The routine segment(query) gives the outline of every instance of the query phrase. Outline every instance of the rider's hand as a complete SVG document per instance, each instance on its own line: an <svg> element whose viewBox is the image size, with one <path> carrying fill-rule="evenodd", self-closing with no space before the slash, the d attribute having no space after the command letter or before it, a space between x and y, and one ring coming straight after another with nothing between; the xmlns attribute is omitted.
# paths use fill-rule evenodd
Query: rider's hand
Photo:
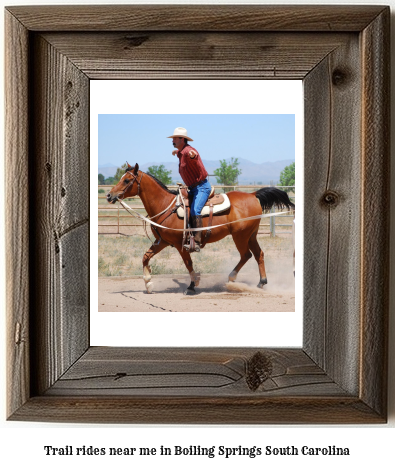
<svg viewBox="0 0 395 470"><path fill-rule="evenodd" d="M188 155L189 155L189 156L191 159L196 157L197 153L195 151L191 150Z"/></svg>
<svg viewBox="0 0 395 470"><path fill-rule="evenodd" d="M172 153L173 156L177 155L178 151L179 150L173 150Z"/></svg>

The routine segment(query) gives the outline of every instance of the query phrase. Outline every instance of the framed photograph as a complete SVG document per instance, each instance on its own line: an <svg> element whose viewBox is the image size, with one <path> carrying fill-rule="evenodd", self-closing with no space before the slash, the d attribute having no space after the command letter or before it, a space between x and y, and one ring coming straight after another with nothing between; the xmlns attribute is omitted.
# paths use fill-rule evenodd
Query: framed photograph
<svg viewBox="0 0 395 470"><path fill-rule="evenodd" d="M296 216L291 207L266 207L262 219L252 219L241 231L236 223L227 226L228 217L235 219L233 211L216 204L211 223L208 206L202 218L202 225L220 226L208 236L203 232L201 252L189 254L181 249L183 221L177 212L185 211L174 191L182 180L170 135L180 123L186 127L208 173L207 178L219 201L223 195L231 200L238 197L251 202L237 220L264 212L257 198L250 194L275 194L286 200L303 199L303 92L301 80L132 80L95 80L90 85L91 203L91 224L91 265L90 269L91 307L90 323L91 345L178 346L246 346L258 344L266 347L301 346L303 317L302 294L302 245L303 227L302 210L298 210L297 256L294 264L293 228ZM121 196L130 209L125 210L119 202L108 204L107 195L116 186L114 175L124 176L127 161L139 164L139 186L129 187L135 197L128 198L123 186ZM239 173L233 187L217 181L215 174L225 160L234 162ZM289 188L278 182L281 172L291 164L297 181L290 179ZM256 253L244 258L251 232L263 254L263 259ZM193 263L191 267L200 279L193 289L187 289L192 280L183 259ZM149 175L156 174L167 186L156 184ZM150 281L143 269L143 259L148 260ZM260 265L265 272L265 284L260 285ZM295 296L295 264L297 268L298 290ZM145 221L145 229L139 217L147 215L152 218ZM161 230L160 225L170 226L169 232ZM150 227L150 220L157 224Z"/></svg>
<svg viewBox="0 0 395 470"><path fill-rule="evenodd" d="M313 424L384 423L387 418L387 340L389 277L389 8L380 6L105 6L71 6L7 7L6 15L6 195L13 204L7 205L7 415L9 420L108 423ZM235 91L239 81L302 80L304 101L303 202L303 265L302 299L303 338L301 347L267 347L254 339L250 346L232 344L225 346L167 345L93 346L90 337L91 296L90 223L90 88L94 80L163 81L233 81ZM205 330L216 333L210 318L205 317ZM200 318L195 316L188 328L193 331ZM166 336L166 321L160 326ZM152 331L160 327L151 321Z"/></svg>

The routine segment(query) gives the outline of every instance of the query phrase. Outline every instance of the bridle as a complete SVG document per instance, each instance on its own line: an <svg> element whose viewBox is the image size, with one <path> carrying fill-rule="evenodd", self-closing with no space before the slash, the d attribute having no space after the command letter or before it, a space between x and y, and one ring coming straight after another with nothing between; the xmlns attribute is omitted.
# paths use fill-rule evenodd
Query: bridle
<svg viewBox="0 0 395 470"><path fill-rule="evenodd" d="M132 187L135 182L137 183L138 189L137 195L139 196L140 190L140 184L144 173L141 171L140 170L141 175L140 180L136 179L138 178L138 171L136 176L131 170L125 172L125 174L130 174L132 178L132 179L124 189L120 195L122 195L123 196L130 187ZM119 199L119 196L117 196L117 199Z"/></svg>

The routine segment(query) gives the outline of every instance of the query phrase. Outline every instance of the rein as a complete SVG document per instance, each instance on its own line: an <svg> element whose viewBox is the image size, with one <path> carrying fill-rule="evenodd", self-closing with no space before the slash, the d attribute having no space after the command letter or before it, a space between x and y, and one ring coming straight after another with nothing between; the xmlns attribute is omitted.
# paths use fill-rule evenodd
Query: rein
<svg viewBox="0 0 395 470"><path fill-rule="evenodd" d="M222 224L218 225L199 228L178 229L170 227L166 227L156 223L138 213L138 212L128 206L123 200L119 200L119 202L133 217L138 218L149 224L153 225L162 229L177 231L182 232L192 232L205 231L235 223L238 223L244 221L257 219L266 218L283 215L293 211L281 212L252 216L245 218L239 219L235 221Z"/></svg>
<svg viewBox="0 0 395 470"><path fill-rule="evenodd" d="M168 207L161 212L153 216L148 217L148 219L153 219L159 216L160 215L161 215L167 211L177 199L177 195L172 201Z"/></svg>
<svg viewBox="0 0 395 470"><path fill-rule="evenodd" d="M151 217L147 217L148 222L150 220L148 219L153 219L163 214L167 211L169 210L173 203L177 200L177 195L172 201L168 207L159 213ZM147 222L144 220L143 222L145 234L152 244L153 243L149 236L147 232L146 226ZM159 240L158 244L160 243L161 239L160 235L157 231L156 228L155 230L159 237ZM170 214L163 220L165 220L172 214ZM129 209L133 210L134 209L129 208ZM134 217L132 213L131 215Z"/></svg>

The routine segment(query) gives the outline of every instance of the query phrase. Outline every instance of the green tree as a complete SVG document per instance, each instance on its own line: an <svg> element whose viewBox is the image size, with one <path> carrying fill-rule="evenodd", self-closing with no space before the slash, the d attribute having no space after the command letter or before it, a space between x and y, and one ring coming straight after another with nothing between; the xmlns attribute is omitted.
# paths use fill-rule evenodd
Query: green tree
<svg viewBox="0 0 395 470"><path fill-rule="evenodd" d="M220 167L214 170L214 174L219 184L231 186L237 184L238 176L243 172L238 167L239 163L238 158L234 158L232 157L229 164L224 160L220 160ZM230 188L225 188L224 191L226 192L230 191Z"/></svg>
<svg viewBox="0 0 395 470"><path fill-rule="evenodd" d="M280 174L280 186L295 186L295 162L294 162L290 165L285 167ZM294 188L285 188L283 189L287 192L294 192Z"/></svg>
<svg viewBox="0 0 395 470"><path fill-rule="evenodd" d="M105 183L105 178L103 174L99 173L98 176L98 183L99 185L103 185L105 184L104 181Z"/></svg>
<svg viewBox="0 0 395 470"><path fill-rule="evenodd" d="M125 174L127 167L128 169L128 164L126 163L117 169L117 170L114 176L116 183L120 181L121 177Z"/></svg>
<svg viewBox="0 0 395 470"><path fill-rule="evenodd" d="M109 177L105 179L105 184L108 185L114 185L118 183L118 179L117 181L116 178L112 177Z"/></svg>
<svg viewBox="0 0 395 470"><path fill-rule="evenodd" d="M163 184L168 185L172 183L172 179L170 175L171 175L172 171L170 170L166 170L165 166L162 164L158 166L156 165L155 165L148 167L148 172L162 182Z"/></svg>

